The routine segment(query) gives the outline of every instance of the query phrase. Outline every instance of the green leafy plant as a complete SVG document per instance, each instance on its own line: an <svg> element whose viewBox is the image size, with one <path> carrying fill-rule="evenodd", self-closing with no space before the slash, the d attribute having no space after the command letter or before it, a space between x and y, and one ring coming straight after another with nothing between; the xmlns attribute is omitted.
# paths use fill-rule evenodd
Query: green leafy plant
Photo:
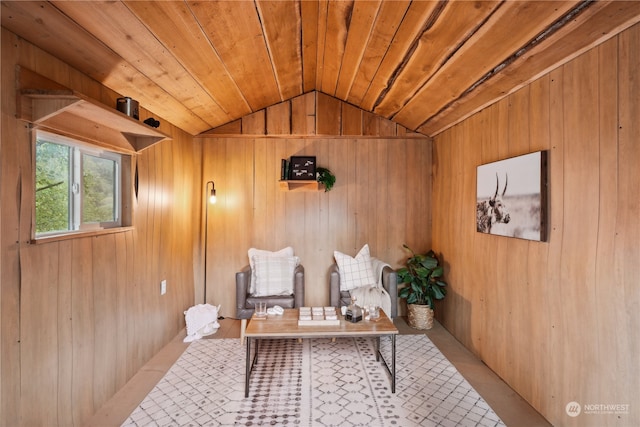
<svg viewBox="0 0 640 427"><path fill-rule="evenodd" d="M443 299L446 295L446 291L445 287L447 283L441 279L443 273L443 269L434 251L431 250L424 254L417 254L405 244L402 246L407 250L411 252L412 256L407 259L406 266L398 270L398 283L406 283L409 285L398 290L398 297L406 299L407 304L429 305L432 310L434 307L434 301Z"/></svg>
<svg viewBox="0 0 640 427"><path fill-rule="evenodd" d="M316 168L316 173L317 181L325 185L325 192L330 191L336 181L336 178L329 169L321 167Z"/></svg>

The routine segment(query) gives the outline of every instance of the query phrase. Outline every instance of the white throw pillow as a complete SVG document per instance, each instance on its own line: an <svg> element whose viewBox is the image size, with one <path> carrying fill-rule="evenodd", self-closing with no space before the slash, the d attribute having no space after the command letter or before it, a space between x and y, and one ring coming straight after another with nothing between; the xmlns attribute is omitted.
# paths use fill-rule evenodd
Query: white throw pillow
<svg viewBox="0 0 640 427"><path fill-rule="evenodd" d="M340 277L340 291L348 291L361 286L376 285L376 280L373 273L372 264L368 244L365 244L354 258L338 251L334 251L334 256L339 269Z"/></svg>
<svg viewBox="0 0 640 427"><path fill-rule="evenodd" d="M253 256L253 261L256 273L256 289L253 295L258 297L262 296L289 295L293 294L294 286L294 271L299 262L299 257L289 257L259 256Z"/></svg>
<svg viewBox="0 0 640 427"><path fill-rule="evenodd" d="M249 249L248 254L251 270L251 274L249 291L250 295L255 293L256 274L253 260L254 256L261 256L284 257L294 257L294 249L291 247L287 247L278 251L274 251L262 250L254 248Z"/></svg>

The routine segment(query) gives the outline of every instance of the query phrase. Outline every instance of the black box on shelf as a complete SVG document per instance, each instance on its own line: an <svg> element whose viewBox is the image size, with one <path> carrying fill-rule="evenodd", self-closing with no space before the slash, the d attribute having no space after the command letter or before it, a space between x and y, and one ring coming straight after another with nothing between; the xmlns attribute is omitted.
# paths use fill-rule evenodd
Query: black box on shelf
<svg viewBox="0 0 640 427"><path fill-rule="evenodd" d="M291 156L290 162L289 173L289 180L316 180L316 156Z"/></svg>

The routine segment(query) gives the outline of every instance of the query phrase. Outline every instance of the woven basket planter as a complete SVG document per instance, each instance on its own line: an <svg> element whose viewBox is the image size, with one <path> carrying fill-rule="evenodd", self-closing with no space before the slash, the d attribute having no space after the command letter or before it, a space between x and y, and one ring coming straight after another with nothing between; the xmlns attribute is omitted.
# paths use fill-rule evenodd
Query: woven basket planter
<svg viewBox="0 0 640 427"><path fill-rule="evenodd" d="M426 330L433 328L434 315L434 311L427 305L407 304L407 324L415 329Z"/></svg>

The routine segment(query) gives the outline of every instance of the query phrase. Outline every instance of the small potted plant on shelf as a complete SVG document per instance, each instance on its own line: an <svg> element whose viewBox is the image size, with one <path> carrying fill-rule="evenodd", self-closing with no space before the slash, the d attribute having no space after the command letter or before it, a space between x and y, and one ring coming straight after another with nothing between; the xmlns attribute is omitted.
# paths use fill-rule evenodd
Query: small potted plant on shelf
<svg viewBox="0 0 640 427"><path fill-rule="evenodd" d="M402 246L413 254L406 260L406 266L398 270L398 282L409 285L398 290L398 297L406 299L407 306L407 322L409 326L418 329L430 329L433 325L434 301L443 299L446 295L446 282L442 280L443 269L435 252L431 250L424 254L417 254L405 244Z"/></svg>
<svg viewBox="0 0 640 427"><path fill-rule="evenodd" d="M325 192L329 192L335 183L336 178L329 169L321 167L316 167L316 173L317 181L325 185Z"/></svg>

